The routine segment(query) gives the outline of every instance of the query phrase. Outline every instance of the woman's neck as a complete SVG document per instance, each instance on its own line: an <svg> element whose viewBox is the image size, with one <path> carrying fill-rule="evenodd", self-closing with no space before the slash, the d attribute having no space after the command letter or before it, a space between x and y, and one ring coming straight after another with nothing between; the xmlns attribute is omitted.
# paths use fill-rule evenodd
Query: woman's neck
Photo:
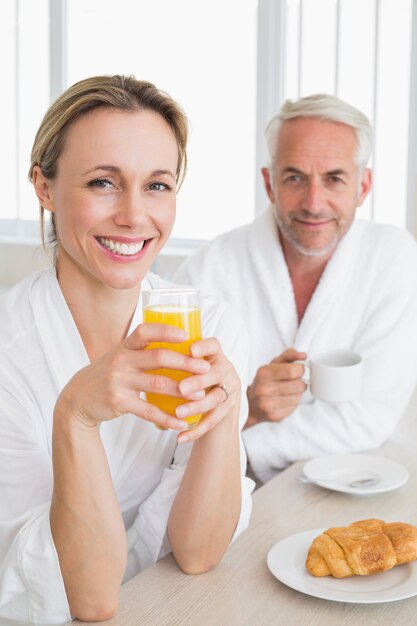
<svg viewBox="0 0 417 626"><path fill-rule="evenodd" d="M72 315L90 360L93 361L112 349L126 337L140 294L140 284L131 289L114 289L98 281L90 280L69 274L64 271L60 273L58 265L57 273L58 281L66 302Z"/></svg>

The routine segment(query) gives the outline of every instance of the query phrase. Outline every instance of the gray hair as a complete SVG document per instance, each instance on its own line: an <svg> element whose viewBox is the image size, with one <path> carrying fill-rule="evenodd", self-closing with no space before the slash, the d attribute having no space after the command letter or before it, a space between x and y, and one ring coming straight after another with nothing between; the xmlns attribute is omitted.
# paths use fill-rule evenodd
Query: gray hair
<svg viewBox="0 0 417 626"><path fill-rule="evenodd" d="M279 130L283 122L299 117L316 117L326 121L343 123L353 128L355 132L357 142L356 157L356 163L360 171L364 170L372 152L373 132L369 119L361 112L353 106L334 96L326 94L314 94L295 101L286 100L278 113L269 122L265 130L266 141L271 165L275 159L278 143Z"/></svg>

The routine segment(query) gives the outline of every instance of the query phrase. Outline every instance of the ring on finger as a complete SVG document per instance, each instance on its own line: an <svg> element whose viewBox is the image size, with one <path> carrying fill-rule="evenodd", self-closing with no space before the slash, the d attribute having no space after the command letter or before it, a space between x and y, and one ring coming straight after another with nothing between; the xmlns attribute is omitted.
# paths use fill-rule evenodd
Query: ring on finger
<svg viewBox="0 0 417 626"><path fill-rule="evenodd" d="M227 401L229 396L226 385L224 384L215 384L217 385L213 385L212 389L214 388L218 388L224 391L225 395L225 397L223 401L221 402L223 403Z"/></svg>

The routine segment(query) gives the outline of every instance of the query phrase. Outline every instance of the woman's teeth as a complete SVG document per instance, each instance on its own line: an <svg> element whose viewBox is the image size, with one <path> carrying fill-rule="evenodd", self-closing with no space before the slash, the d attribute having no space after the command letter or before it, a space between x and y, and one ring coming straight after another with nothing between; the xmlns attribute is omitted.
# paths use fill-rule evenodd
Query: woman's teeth
<svg viewBox="0 0 417 626"><path fill-rule="evenodd" d="M125 256L129 256L134 255L141 251L144 245L145 241L139 242L135 244L130 244L122 243L115 241L106 238L98 237L99 242L105 247L113 252Z"/></svg>

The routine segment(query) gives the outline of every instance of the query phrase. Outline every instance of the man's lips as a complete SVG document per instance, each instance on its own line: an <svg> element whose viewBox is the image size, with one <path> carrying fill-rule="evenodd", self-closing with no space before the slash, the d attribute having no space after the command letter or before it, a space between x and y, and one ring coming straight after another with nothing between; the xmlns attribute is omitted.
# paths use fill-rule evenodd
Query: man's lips
<svg viewBox="0 0 417 626"><path fill-rule="evenodd" d="M323 226L327 225L335 221L334 218L331 218L318 221L314 221L304 220L297 218L295 218L295 221L304 226L312 229L319 228Z"/></svg>

